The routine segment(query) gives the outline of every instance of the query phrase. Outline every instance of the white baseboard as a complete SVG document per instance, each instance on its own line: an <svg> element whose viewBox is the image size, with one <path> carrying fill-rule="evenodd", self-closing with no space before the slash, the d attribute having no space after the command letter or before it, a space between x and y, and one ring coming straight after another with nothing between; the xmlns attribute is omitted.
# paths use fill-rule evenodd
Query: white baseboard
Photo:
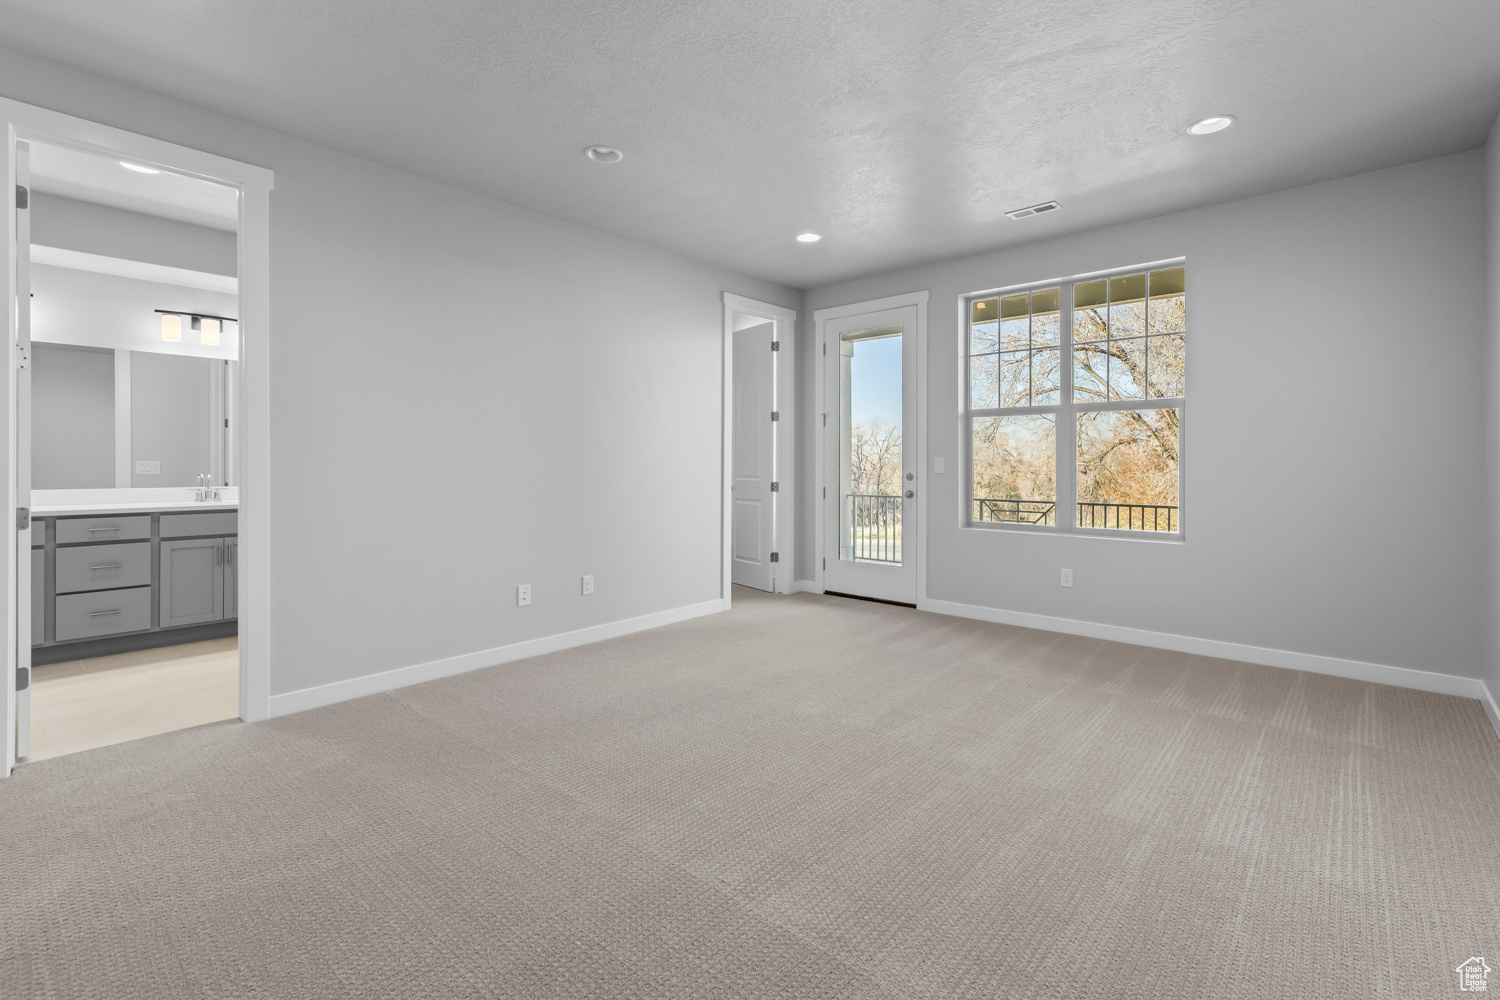
<svg viewBox="0 0 1500 1000"><path fill-rule="evenodd" d="M721 598L701 603L475 652L270 696L269 717L282 716L347 700L592 643L723 611L726 604Z"/></svg>
<svg viewBox="0 0 1500 1000"><path fill-rule="evenodd" d="M1481 679L1318 655L1077 620L930 599L919 603L919 610L1056 632L1317 673L1481 700L1495 722L1495 704Z"/></svg>
<svg viewBox="0 0 1500 1000"><path fill-rule="evenodd" d="M1491 724L1495 731L1497 738L1500 738L1500 704L1497 704L1494 694L1488 687L1481 682L1483 693L1480 699Z"/></svg>
<svg viewBox="0 0 1500 1000"><path fill-rule="evenodd" d="M823 587L814 581L804 580L793 580L790 586L789 593L812 593L823 594Z"/></svg>

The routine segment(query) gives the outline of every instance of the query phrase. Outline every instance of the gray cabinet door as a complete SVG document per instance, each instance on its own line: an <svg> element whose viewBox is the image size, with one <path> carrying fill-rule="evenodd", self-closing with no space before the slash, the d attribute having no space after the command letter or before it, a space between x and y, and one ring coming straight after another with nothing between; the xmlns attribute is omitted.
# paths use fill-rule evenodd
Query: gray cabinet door
<svg viewBox="0 0 1500 1000"><path fill-rule="evenodd" d="M161 542L160 584L160 626L164 628L219 620L224 617L224 539L220 538L197 539Z"/></svg>
<svg viewBox="0 0 1500 1000"><path fill-rule="evenodd" d="M224 619L237 619L237 598L238 548L237 537L229 537L224 539L225 552L224 565Z"/></svg>

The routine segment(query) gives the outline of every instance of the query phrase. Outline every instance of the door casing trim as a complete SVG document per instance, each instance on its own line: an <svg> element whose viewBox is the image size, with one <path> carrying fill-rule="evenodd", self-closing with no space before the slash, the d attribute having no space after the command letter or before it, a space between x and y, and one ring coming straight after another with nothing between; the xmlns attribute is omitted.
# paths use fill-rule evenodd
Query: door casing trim
<svg viewBox="0 0 1500 1000"><path fill-rule="evenodd" d="M721 595L726 611L731 606L732 580L733 393L733 355L734 313L742 313L776 323L775 338L779 343L774 362L774 405L780 417L774 430L772 477L780 484L777 492L772 494L773 548L779 555L772 576L774 593L793 594L795 570L795 497L796 393L795 372L797 311L724 291L723 296L723 383L721 515Z"/></svg>
<svg viewBox="0 0 1500 1000"><path fill-rule="evenodd" d="M819 345L825 341L827 322L850 316L915 305L917 318L916 343L916 398L915 431L918 507L915 555L916 563L916 598L919 605L927 599L927 513L931 505L927 503L928 472L926 463L928 391L927 335L929 290L921 290L887 297L813 310L814 343ZM827 357L818 351L815 355L817 367L816 390L817 407L813 423L816 443L815 458L817 473L814 501L818 515L815 519L814 587L820 592L824 589L825 577L823 562L827 552L823 494L826 487L826 434L821 418L828 413L826 382Z"/></svg>
<svg viewBox="0 0 1500 1000"><path fill-rule="evenodd" d="M43 142L153 165L226 184L241 191L238 234L241 358L236 389L242 398L240 448L242 452L239 536L246 541L239 566L240 634L239 709L244 722L269 718L271 665L270 364L270 195L275 177L269 169L0 97L0 124L6 132L5 160L7 212L2 283L5 303L12 302L18 254L15 211L16 147L21 140ZM4 607L5 684L4 753L0 758L0 777L8 776L15 764L17 628L14 581L19 567L18 531L9 530L5 546L5 572L0 577L0 600ZM12 521L17 500L16 383L16 314L7 309L7 345L1 350L10 368L0 383L0 434L5 440L4 491Z"/></svg>

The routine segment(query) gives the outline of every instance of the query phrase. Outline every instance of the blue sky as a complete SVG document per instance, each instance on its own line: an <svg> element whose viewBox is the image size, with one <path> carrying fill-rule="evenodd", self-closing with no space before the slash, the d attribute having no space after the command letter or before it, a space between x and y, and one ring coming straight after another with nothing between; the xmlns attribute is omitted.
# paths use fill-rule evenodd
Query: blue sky
<svg viewBox="0 0 1500 1000"><path fill-rule="evenodd" d="M880 418L897 427L901 427L901 366L903 337L896 336L855 342L851 368L851 410L853 423L858 424L872 417Z"/></svg>

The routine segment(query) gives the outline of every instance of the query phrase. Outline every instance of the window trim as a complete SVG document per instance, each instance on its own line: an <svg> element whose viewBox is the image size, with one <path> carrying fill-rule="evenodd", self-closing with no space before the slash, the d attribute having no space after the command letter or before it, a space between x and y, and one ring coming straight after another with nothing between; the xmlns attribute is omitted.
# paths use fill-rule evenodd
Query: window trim
<svg viewBox="0 0 1500 1000"><path fill-rule="evenodd" d="M1187 507L1188 418L1186 396L1136 400L1109 400L1086 404L1073 403L1073 285L1083 282L1187 266L1187 258L1182 256L1132 265L998 287L966 293L958 297L960 360L959 364L961 439L964 478L961 527L982 531L1019 532L1034 535L1068 535L1174 544L1187 540L1181 518ZM1178 436L1178 529L1172 532L1078 526L1075 522L1077 498L1076 417L1081 412L1177 408L1181 413ZM971 375L970 330L973 301L1059 287L1060 291L1059 348L1060 352L1059 403L1019 407L971 408ZM973 421L988 416L1047 414L1056 415L1056 494L1070 497L1075 516L1046 525L974 520L973 451ZM1070 453L1072 460L1064 464L1060 457ZM1192 323L1186 323L1186 333L1194 334Z"/></svg>

